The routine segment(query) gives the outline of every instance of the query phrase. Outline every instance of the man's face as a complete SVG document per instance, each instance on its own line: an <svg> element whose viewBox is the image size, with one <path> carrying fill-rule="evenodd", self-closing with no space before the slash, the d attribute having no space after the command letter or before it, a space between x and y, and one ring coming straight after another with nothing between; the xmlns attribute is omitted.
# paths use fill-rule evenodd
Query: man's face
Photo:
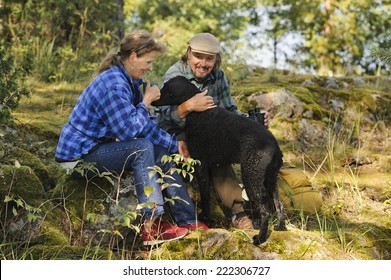
<svg viewBox="0 0 391 280"><path fill-rule="evenodd" d="M210 74L213 69L216 62L217 55L213 54L206 54L189 51L189 64L191 68L193 74L196 78L197 80L201 80L205 79L206 76Z"/></svg>

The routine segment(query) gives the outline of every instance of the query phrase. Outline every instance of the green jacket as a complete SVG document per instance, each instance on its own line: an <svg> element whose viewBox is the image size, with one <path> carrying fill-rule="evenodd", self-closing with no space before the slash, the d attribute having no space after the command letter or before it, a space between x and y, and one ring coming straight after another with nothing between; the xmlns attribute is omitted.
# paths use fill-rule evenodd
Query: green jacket
<svg viewBox="0 0 391 280"><path fill-rule="evenodd" d="M194 76L189 65L185 64L181 61L179 61L169 68L163 78L163 84L172 78L179 76L183 76L187 78L202 91L208 88L208 95L212 96L216 105L239 114L244 114L238 110L237 106L230 93L230 90L228 82L222 70L213 70L209 76L202 81L198 81ZM161 106L154 111L158 117L158 122L159 126L170 133L174 133L177 134L180 140L184 140L183 129L184 129L185 119L179 118L178 111L178 105L172 106Z"/></svg>

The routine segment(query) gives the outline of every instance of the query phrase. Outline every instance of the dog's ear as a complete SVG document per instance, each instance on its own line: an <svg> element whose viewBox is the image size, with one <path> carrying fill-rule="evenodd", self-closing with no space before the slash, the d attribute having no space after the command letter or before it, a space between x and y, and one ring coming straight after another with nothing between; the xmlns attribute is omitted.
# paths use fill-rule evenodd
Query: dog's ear
<svg viewBox="0 0 391 280"><path fill-rule="evenodd" d="M165 83L163 87L160 91L161 95L160 99L152 103L153 106L174 105L179 105L192 97L196 94L202 92L184 76L178 76L171 79Z"/></svg>
<svg viewBox="0 0 391 280"><path fill-rule="evenodd" d="M174 105L179 105L173 97L172 99L172 94L169 90L169 88L166 83L160 91L161 94L160 99L157 100L151 103L151 105L155 106Z"/></svg>

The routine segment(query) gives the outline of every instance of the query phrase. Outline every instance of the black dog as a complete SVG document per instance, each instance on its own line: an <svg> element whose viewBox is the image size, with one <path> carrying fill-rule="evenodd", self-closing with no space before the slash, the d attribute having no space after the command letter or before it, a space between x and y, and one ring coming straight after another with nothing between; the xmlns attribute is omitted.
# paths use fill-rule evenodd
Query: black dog
<svg viewBox="0 0 391 280"><path fill-rule="evenodd" d="M222 166L240 162L243 183L251 203L259 209L261 216L260 233L253 237L255 245L265 242L268 237L268 226L272 210L272 199L279 218L275 230L286 230L285 221L285 212L279 198L277 186L277 177L282 164L282 153L274 136L262 125L255 121L222 108L218 107L201 112L193 112L187 115L185 125L185 131L189 152L192 157L201 161L201 165L196 167L195 175L200 189L201 199L202 218L208 218L210 213L210 185L209 168L220 165ZM201 91L185 77L177 77L167 81L161 91L161 98L151 104L155 106L170 105L179 105Z"/></svg>

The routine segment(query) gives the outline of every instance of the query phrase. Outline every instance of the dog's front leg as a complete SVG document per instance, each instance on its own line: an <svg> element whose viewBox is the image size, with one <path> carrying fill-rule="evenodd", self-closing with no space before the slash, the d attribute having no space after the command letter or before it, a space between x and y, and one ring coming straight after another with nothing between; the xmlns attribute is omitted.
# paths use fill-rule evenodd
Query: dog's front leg
<svg viewBox="0 0 391 280"><path fill-rule="evenodd" d="M200 201L202 213L201 211L201 219L204 220L208 220L210 217L210 185L210 181L209 177L208 168L205 164L201 163L201 165L196 168L196 174L199 188L201 201Z"/></svg>

